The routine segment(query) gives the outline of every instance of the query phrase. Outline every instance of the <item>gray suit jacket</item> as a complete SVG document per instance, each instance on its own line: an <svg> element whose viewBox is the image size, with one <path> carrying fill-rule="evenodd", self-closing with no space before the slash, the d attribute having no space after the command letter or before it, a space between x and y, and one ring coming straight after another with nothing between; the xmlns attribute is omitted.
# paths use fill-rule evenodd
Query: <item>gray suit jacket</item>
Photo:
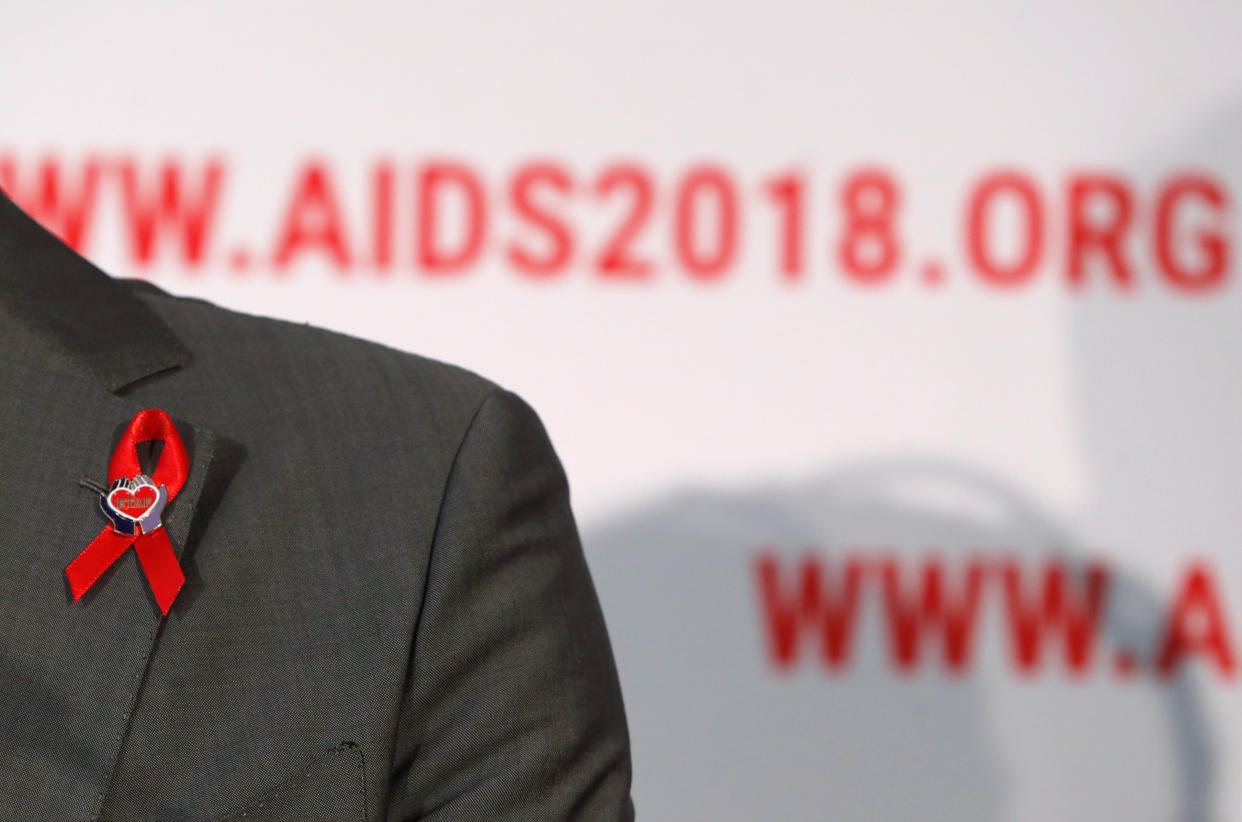
<svg viewBox="0 0 1242 822"><path fill-rule="evenodd" d="M0 819L66 822L93 820L628 820L634 817L628 732L610 645L571 511L566 477L539 417L519 396L467 370L316 328L231 312L200 300L174 297L145 282L109 278L0 195L0 808ZM134 413L144 407L162 408L174 418L192 458L188 480L163 517L188 581L164 618L130 548L77 603L69 596L63 569L107 523L82 479L103 483L113 445Z"/></svg>

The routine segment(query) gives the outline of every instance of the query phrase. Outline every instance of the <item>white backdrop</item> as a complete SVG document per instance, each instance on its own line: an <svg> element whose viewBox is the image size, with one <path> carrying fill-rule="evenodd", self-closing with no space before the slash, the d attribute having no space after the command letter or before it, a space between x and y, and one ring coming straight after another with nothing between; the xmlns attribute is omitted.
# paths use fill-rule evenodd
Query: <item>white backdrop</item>
<svg viewBox="0 0 1242 822"><path fill-rule="evenodd" d="M1077 3L458 3L6 4L0 64L0 180L22 204L53 203L39 180L51 167L66 198L91 203L78 246L104 269L241 310L326 326L471 368L522 394L541 414L561 455L618 658L634 744L636 804L641 818L736 820L1242 820L1242 722L1235 669L1201 645L1167 678L1150 671L1194 561L1212 590L1181 612L1188 635L1226 626L1234 659L1242 618L1239 344L1235 198L1242 189L1242 8L1236 4ZM1024 677L1010 664L1001 587L984 591L977 652L958 676L939 670L934 638L912 676L893 672L878 583L864 592L854 658L839 669L820 664L815 636L795 669L781 672L768 655L769 620L755 563L766 545L778 559L787 592L804 548L835 564L850 552L898 559L909 574L934 550L955 570L976 553L1036 568L1051 551L1074 562L1107 559L1114 575L1099 634L1102 662L1078 678L1050 662ZM458 273L433 275L416 262L419 174L433 161L455 161L478 179L487 223L478 256ZM897 186L900 259L883 283L859 285L837 257L848 219L841 188L859 168L879 168ZM1123 253L1133 285L1122 289L1099 246L1084 254L1084 284L1071 284L1071 181L1108 173L1130 196ZM1002 168L1031 181L1043 219L1039 257L1023 285L996 288L979 275L968 248L982 236L998 260L1022 256L1021 202L1007 190L984 227L968 231L967 206L981 179ZM166 161L182 179L187 202L201 195L210 162L220 168L208 239L198 262L179 251L177 219L157 225L149 259L134 250L136 199L151 196ZM701 249L732 235L736 256L718 279L700 280L676 254L679 194L702 165L718 169L734 199L735 233L724 233L710 188L689 220ZM544 256L556 241L512 204L514 176L538 160L555 169L532 196L568 230L574 249L554 274L534 278L507 256L512 243ZM626 248L651 266L642 280L601 276L597 257L633 213L632 188L600 189L622 163L639 169L652 198ZM802 180L802 273L792 280L780 263L789 224L767 186L787 174ZM270 260L291 216L323 218L336 205L337 246L318 222L287 265ZM392 168L391 259L376 264L375 168ZM1170 265L1202 273L1212 261L1198 239L1207 230L1226 248L1220 279L1193 293L1171 281ZM445 247L465 236L464 199L452 190L438 204ZM1121 219L1101 194L1079 222ZM1114 650L1138 656L1135 675L1119 676ZM1161 235L1178 259L1160 260Z"/></svg>

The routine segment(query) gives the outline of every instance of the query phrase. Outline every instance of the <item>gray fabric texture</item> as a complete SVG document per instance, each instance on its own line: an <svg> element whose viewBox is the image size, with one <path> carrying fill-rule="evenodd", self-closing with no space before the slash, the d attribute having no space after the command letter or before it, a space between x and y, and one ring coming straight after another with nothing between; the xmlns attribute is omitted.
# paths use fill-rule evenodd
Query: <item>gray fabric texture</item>
<svg viewBox="0 0 1242 822"><path fill-rule="evenodd" d="M314 327L232 312L200 300L171 296L148 282L110 278L43 230L0 192L0 583L0 820L83 820L633 820L629 735L610 644L572 513L567 479L541 419L520 396L466 369ZM168 505L164 520L188 580L168 615L162 618L131 549L75 604L68 593L63 569L106 524L82 478L104 483L108 457L132 414L150 406L172 415L192 457L187 487Z"/></svg>

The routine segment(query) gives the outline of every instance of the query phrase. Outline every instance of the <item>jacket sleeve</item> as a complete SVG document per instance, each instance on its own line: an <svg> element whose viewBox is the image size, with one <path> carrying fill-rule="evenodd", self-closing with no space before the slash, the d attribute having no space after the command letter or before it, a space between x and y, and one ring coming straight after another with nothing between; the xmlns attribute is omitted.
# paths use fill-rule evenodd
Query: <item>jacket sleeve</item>
<svg viewBox="0 0 1242 822"><path fill-rule="evenodd" d="M483 400L460 445L451 469L430 554L424 599L415 632L410 671L394 752L389 819L461 822L480 820L632 820L630 744L617 673L599 602L587 567L571 509L566 475L538 415L519 395L498 387Z"/></svg>

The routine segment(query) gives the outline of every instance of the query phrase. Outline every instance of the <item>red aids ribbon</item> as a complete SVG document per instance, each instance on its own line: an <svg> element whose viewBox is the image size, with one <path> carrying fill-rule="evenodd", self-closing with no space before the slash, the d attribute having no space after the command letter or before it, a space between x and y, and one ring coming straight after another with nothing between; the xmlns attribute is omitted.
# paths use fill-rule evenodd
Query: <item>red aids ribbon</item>
<svg viewBox="0 0 1242 822"><path fill-rule="evenodd" d="M167 413L158 409L144 409L134 416L111 457L108 469L109 490L101 495L100 507L111 521L65 569L75 602L79 599L132 543L160 610L166 615L185 579L168 536L160 521L164 506L180 492L188 476L189 457L181 437ZM148 441L163 441L157 465L150 476L143 474L135 446Z"/></svg>

